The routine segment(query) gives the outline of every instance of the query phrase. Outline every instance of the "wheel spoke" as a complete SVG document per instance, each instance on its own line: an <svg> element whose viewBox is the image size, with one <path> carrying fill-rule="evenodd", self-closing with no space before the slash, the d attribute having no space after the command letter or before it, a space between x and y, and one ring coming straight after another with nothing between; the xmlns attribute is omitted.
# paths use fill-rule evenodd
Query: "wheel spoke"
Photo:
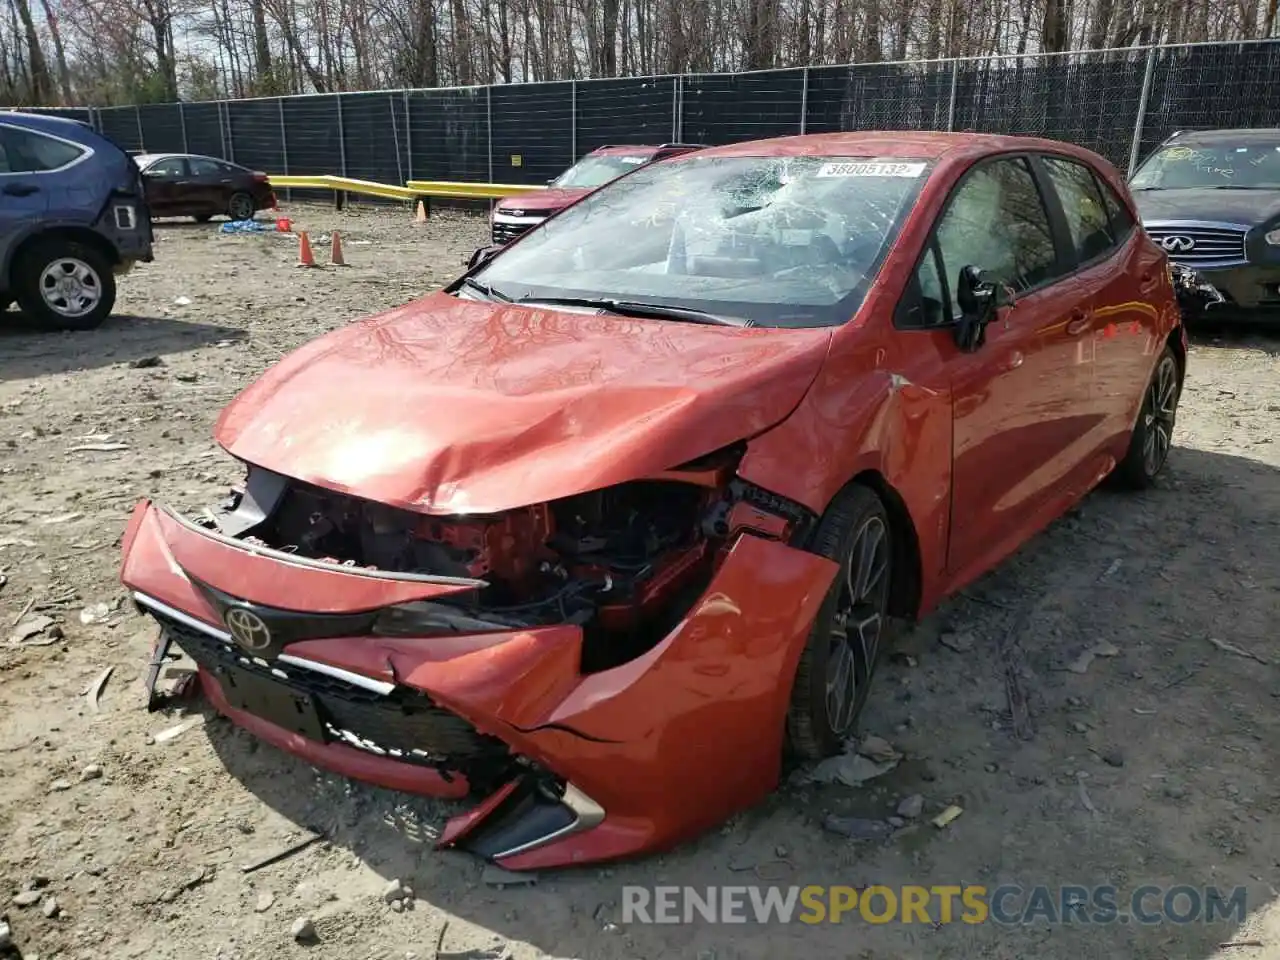
<svg viewBox="0 0 1280 960"><path fill-rule="evenodd" d="M882 618L880 612L876 612L852 625L858 636L862 652L865 673L869 675L871 666L875 661L882 624Z"/></svg>
<svg viewBox="0 0 1280 960"><path fill-rule="evenodd" d="M853 604L859 604L865 601L884 573L885 563L880 557L880 548L884 541L885 529L879 518L871 518L859 532L852 547L848 575L849 601Z"/></svg>

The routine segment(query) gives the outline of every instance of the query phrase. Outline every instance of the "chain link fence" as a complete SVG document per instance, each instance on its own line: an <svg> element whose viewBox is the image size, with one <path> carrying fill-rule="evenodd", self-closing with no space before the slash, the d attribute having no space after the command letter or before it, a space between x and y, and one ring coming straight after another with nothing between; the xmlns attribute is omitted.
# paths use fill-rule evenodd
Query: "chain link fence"
<svg viewBox="0 0 1280 960"><path fill-rule="evenodd" d="M1125 170L1178 128L1280 126L1280 40L1145 47L1108 51L803 68L744 73L569 81L467 88L371 92L55 111L85 119L130 151L206 153L271 173L293 175L335 174L395 184L413 179L540 184L556 176L584 153L607 144L679 141L718 144L781 135L859 130L957 130L1039 136L1074 142L1097 151Z"/></svg>

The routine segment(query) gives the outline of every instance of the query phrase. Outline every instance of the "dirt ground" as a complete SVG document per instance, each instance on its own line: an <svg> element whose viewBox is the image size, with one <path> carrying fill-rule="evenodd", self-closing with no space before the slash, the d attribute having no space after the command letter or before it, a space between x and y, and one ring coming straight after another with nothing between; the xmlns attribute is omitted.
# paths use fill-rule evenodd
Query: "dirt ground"
<svg viewBox="0 0 1280 960"><path fill-rule="evenodd" d="M352 267L295 270L296 244L282 236L219 236L216 226L161 226L156 261L122 280L119 316L91 334L49 335L14 324L0 330L0 643L0 907L25 958L419 958L546 957L614 960L802 958L1208 958L1229 940L1264 944L1220 948L1230 960L1280 957L1278 900L1280 648L1273 629L1280 592L1280 339L1238 332L1197 339L1169 472L1160 489L1140 496L1101 492L906 637L878 680L862 726L906 754L898 767L864 787L788 785L763 805L696 843L641 862L542 876L535 887L496 889L482 883L480 863L426 842L447 811L441 805L345 782L259 743L192 703L198 725L157 741L184 713L147 714L139 687L154 630L125 603L117 579L119 534L136 499L152 494L190 512L219 499L240 474L209 439L217 410L266 366L319 333L419 296L453 276L484 235L484 220L454 214L416 228L405 211L293 209L295 223L317 238L339 226ZM971 925L623 925L622 885L755 883L752 867L781 884L982 884L1248 887L1247 924ZM826 813L887 818L905 795L923 794L927 817L953 802L965 812L943 830L924 823L885 842L849 842L821 828ZM1032 738L1014 737L1006 702L1001 640L1012 650L1030 706ZM307 827L323 832L323 842L251 874L239 865L296 840ZM380 897L392 877L414 887L414 909L396 912ZM40 615L60 627L16 642L8 634ZM304 915L314 921L318 943L296 944L290 926ZM84 695L107 666L113 668L96 713ZM9 898L36 884L45 900L22 908Z"/></svg>

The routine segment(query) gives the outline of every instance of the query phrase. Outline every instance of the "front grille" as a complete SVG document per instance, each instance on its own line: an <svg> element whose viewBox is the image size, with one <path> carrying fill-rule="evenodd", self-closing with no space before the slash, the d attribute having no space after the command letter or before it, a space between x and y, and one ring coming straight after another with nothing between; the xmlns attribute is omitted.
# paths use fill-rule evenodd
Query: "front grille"
<svg viewBox="0 0 1280 960"><path fill-rule="evenodd" d="M1219 267L1246 264L1245 239L1246 229L1229 225L1211 226L1196 224L1181 224L1174 221L1147 225L1146 230L1153 240L1165 250L1172 261L1194 267ZM1191 249L1183 249L1188 241L1192 244Z"/></svg>
<svg viewBox="0 0 1280 960"><path fill-rule="evenodd" d="M426 694L400 686L386 696L331 676L291 664L273 664L249 656L232 645L167 616L152 612L174 641L200 667L216 677L232 666L273 680L295 692L312 696L328 737L372 753L427 766L461 770L474 782L476 775L505 765L509 754L504 743L481 734L466 720L436 705Z"/></svg>
<svg viewBox="0 0 1280 960"><path fill-rule="evenodd" d="M522 235L537 224L532 223L514 224L494 222L492 226L492 240L495 245L500 245L508 243Z"/></svg>

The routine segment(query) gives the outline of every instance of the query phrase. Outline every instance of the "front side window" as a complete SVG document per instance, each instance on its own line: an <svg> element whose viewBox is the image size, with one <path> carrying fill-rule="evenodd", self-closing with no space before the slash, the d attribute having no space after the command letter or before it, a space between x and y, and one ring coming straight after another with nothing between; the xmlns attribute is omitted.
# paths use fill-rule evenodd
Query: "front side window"
<svg viewBox="0 0 1280 960"><path fill-rule="evenodd" d="M1273 142L1256 142L1244 144L1165 146L1155 152L1141 167L1131 180L1133 190L1167 190L1212 188L1229 189L1280 189L1280 138Z"/></svg>
<svg viewBox="0 0 1280 960"><path fill-rule="evenodd" d="M1092 171L1082 164L1056 157L1043 157L1043 162L1061 203L1078 260L1089 261L1116 247L1116 240L1112 232L1110 216Z"/></svg>
<svg viewBox="0 0 1280 960"><path fill-rule="evenodd" d="M527 234L474 276L499 296L511 299L592 298L651 303L743 318L764 326L804 327L840 323L852 318L927 176L929 166L925 161L829 157L708 157L693 155L643 169L602 189Z"/></svg>
<svg viewBox="0 0 1280 960"><path fill-rule="evenodd" d="M4 126L0 130L0 172L15 173L31 173L57 170L73 163L87 152L85 148L31 131Z"/></svg>
<svg viewBox="0 0 1280 960"><path fill-rule="evenodd" d="M183 159L179 157L173 157L159 160L147 168L146 174L150 176L175 178L179 178L186 175L185 164Z"/></svg>
<svg viewBox="0 0 1280 960"><path fill-rule="evenodd" d="M1026 160L1021 158L985 163L969 174L955 191L935 230L950 294L951 318L960 315L956 295L958 274L966 266L976 266L994 280L1008 284L1016 290L1025 290L1048 280L1054 273L1057 256L1050 220Z"/></svg>

